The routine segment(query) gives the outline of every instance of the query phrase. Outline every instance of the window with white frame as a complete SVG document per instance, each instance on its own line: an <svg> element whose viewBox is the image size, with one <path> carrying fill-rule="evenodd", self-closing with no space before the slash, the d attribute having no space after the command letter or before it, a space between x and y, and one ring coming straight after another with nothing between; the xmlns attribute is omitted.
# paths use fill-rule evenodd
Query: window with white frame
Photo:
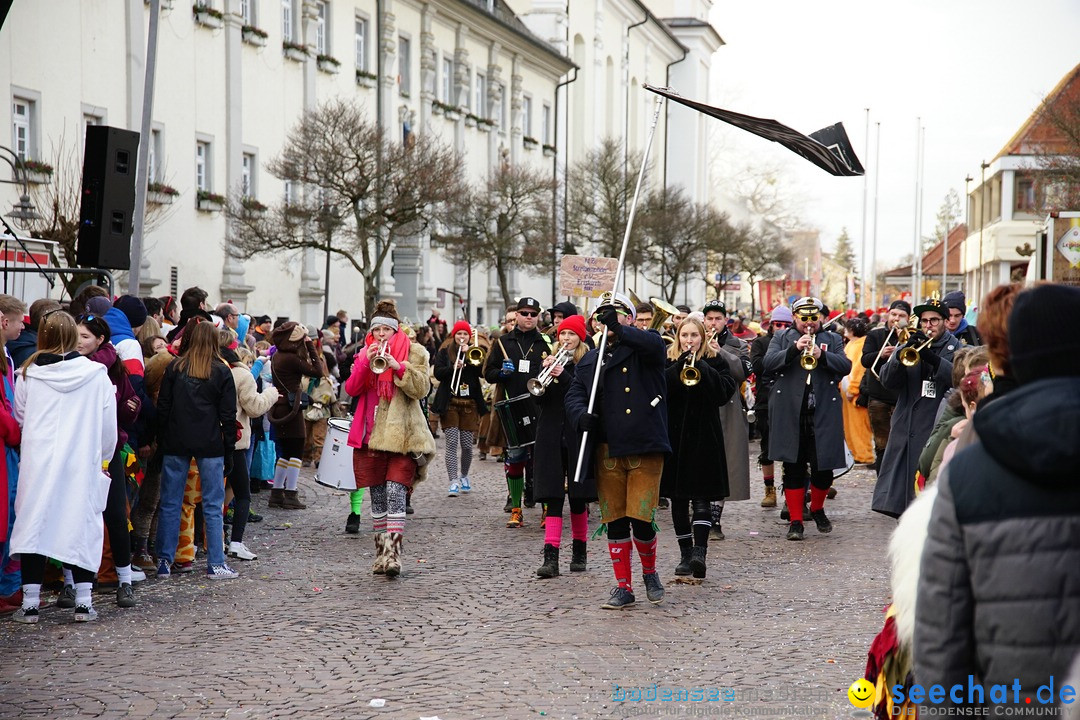
<svg viewBox="0 0 1080 720"><path fill-rule="evenodd" d="M326 2L316 2L316 8L317 12L316 19L316 52L320 55L329 55L328 33L329 16L329 9Z"/></svg>
<svg viewBox="0 0 1080 720"><path fill-rule="evenodd" d="M477 72L476 75L475 89L474 110L475 115L481 118L486 118L487 112L486 107L487 85L486 77L483 73Z"/></svg>
<svg viewBox="0 0 1080 720"><path fill-rule="evenodd" d="M254 153L243 153L242 157L241 180L241 194L245 197L256 197L255 179L256 177L256 159Z"/></svg>
<svg viewBox="0 0 1080 720"><path fill-rule="evenodd" d="M551 145L551 108L549 104L544 103L542 109L542 143L545 145Z"/></svg>
<svg viewBox="0 0 1080 720"><path fill-rule="evenodd" d="M444 57L442 61L442 101L447 104L452 105L456 104L453 97L454 77L454 62L452 57Z"/></svg>
<svg viewBox="0 0 1080 720"><path fill-rule="evenodd" d="M240 15L244 26L255 26L255 0L240 0Z"/></svg>
<svg viewBox="0 0 1080 720"><path fill-rule="evenodd" d="M409 38L404 36L399 36L398 55L398 66L399 92L404 96L408 97L411 93L411 42Z"/></svg>
<svg viewBox="0 0 1080 720"><path fill-rule="evenodd" d="M205 141L196 141L196 156L195 179L197 190L204 191L209 191L210 143Z"/></svg>
<svg viewBox="0 0 1080 720"><path fill-rule="evenodd" d="M25 98L15 97L13 101L12 127L13 135L13 148L19 159L25 161L33 158L35 151L33 143L34 102Z"/></svg>
<svg viewBox="0 0 1080 720"><path fill-rule="evenodd" d="M103 124L103 119L101 116L90 113L83 113L83 127L84 133L83 140L85 144L86 130L87 128L94 125L99 125Z"/></svg>
<svg viewBox="0 0 1080 720"><path fill-rule="evenodd" d="M151 138L148 150L148 182L162 182L162 131L157 129L151 129Z"/></svg>
<svg viewBox="0 0 1080 720"><path fill-rule="evenodd" d="M357 17L355 21L355 62L357 70L367 72L368 68L367 54L368 42L367 38L368 34L368 22L366 18Z"/></svg>
<svg viewBox="0 0 1080 720"><path fill-rule="evenodd" d="M282 27L283 39L290 42L294 40L293 27L293 0L281 0L282 22Z"/></svg>
<svg viewBox="0 0 1080 720"><path fill-rule="evenodd" d="M284 193L283 198L285 205L295 205L297 199L296 194L296 186L291 180L284 180Z"/></svg>
<svg viewBox="0 0 1080 720"><path fill-rule="evenodd" d="M533 137L532 132L532 100L531 96L525 95L522 100L522 129L524 137L530 138Z"/></svg>

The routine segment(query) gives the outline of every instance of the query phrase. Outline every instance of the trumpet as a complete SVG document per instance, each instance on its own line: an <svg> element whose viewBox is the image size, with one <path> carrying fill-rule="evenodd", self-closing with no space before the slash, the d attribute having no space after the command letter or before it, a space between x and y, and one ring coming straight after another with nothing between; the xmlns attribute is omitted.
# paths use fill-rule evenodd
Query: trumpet
<svg viewBox="0 0 1080 720"><path fill-rule="evenodd" d="M463 361L466 357L466 345L459 344L456 356L454 371L451 379L450 390L451 396L456 396L458 392L459 387L462 377L463 365Z"/></svg>
<svg viewBox="0 0 1080 720"><path fill-rule="evenodd" d="M527 383L527 389L530 394L536 397L542 396L554 378L552 371L556 366L563 367L568 363L572 356L572 353L565 345L560 347L552 362L547 367L543 368L536 378L529 379Z"/></svg>
<svg viewBox="0 0 1080 720"><path fill-rule="evenodd" d="M808 372L812 372L817 366L818 362L813 353L815 334L809 333L810 343L804 350L800 358L800 367Z"/></svg>
<svg viewBox="0 0 1080 720"><path fill-rule="evenodd" d="M484 349L479 344L477 329L473 329L473 341L472 345L465 353L465 358L468 363L476 368L484 364L486 356Z"/></svg>
<svg viewBox="0 0 1080 720"><path fill-rule="evenodd" d="M928 338L925 342L920 345L913 347L911 346L903 348L899 353L899 361L906 367L916 367L920 362L920 352L932 344L933 338Z"/></svg>
<svg viewBox="0 0 1080 720"><path fill-rule="evenodd" d="M385 341L379 345L377 354L371 359L370 366L372 373L377 374L382 374L390 367L388 359L388 341Z"/></svg>
<svg viewBox="0 0 1080 720"><path fill-rule="evenodd" d="M684 365L679 374L679 378L683 385L687 387L692 387L698 385L701 379L701 371L695 367L696 353L691 352L690 359Z"/></svg>

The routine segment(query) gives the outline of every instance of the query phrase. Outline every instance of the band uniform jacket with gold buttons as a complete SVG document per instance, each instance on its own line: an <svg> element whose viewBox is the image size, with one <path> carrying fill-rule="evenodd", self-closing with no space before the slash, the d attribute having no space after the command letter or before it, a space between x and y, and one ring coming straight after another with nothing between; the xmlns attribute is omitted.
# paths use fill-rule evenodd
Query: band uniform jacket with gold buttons
<svg viewBox="0 0 1080 720"><path fill-rule="evenodd" d="M812 386L815 400L814 423L817 464L818 470L832 470L846 467L844 430L839 382L851 372L851 363L844 353L841 335L827 331L816 333L815 344L826 347L818 359L817 367L811 372L811 385L807 385L807 371L800 366L801 351L794 346L803 335L793 326L775 334L764 359L764 371L774 373L776 380L770 393L769 406L770 436L769 442L770 458L778 462L797 462L799 455L800 429L800 415L805 394Z"/></svg>
<svg viewBox="0 0 1080 720"><path fill-rule="evenodd" d="M656 331L620 325L618 341L602 367L594 411L600 418L600 431L590 434L586 458L590 457L597 442L609 443L609 457L616 458L655 453L669 454L671 450L668 437L665 369L666 365L666 344ZM598 348L588 352L576 366L575 377L566 396L565 410L569 429L579 430L578 419L586 412L598 355Z"/></svg>

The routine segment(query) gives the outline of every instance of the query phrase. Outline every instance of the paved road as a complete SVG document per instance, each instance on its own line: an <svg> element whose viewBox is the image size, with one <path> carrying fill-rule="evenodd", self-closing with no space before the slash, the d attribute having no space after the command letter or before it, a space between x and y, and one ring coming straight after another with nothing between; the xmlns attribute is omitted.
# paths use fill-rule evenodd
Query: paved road
<svg viewBox="0 0 1080 720"><path fill-rule="evenodd" d="M101 620L81 626L70 622L70 611L46 608L37 627L0 620L0 717L311 718L599 718L738 715L817 718L850 717L846 688L863 671L868 643L881 624L888 585L881 559L892 522L868 511L874 475L859 469L838 481L839 496L827 506L836 530L826 537L808 527L805 543L787 542L776 510L762 510L755 501L728 505L722 525L728 539L710 546L708 578L699 586L672 583L677 551L668 516L662 516L659 561L668 599L656 608L644 602L624 612L600 610L614 582L603 542L592 543L587 573L565 574L549 581L535 578L543 542L538 510L526 511L526 528L506 530L500 465L490 460L473 464L473 494L448 500L441 461L417 491L406 534L406 572L396 581L370 575L373 548L370 536L343 533L347 496L314 483L307 469L301 483L307 511L266 510L267 492L254 495L254 508L266 515L265 522L248 526L247 544L260 555L256 562L240 563L241 579L213 583L196 574L137 585L138 608L120 611L108 592L94 596ZM634 691L661 695L700 688L720 699L685 702L635 699ZM373 698L386 700L382 709L369 706Z"/></svg>

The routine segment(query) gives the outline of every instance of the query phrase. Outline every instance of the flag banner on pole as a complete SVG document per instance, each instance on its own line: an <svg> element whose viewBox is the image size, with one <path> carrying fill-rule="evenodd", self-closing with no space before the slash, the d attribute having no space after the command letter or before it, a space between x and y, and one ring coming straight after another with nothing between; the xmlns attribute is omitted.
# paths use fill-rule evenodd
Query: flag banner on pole
<svg viewBox="0 0 1080 720"><path fill-rule="evenodd" d="M762 119L718 108L684 98L670 91L646 84L645 88L678 103L740 128L758 136L781 144L834 176L862 176L865 170L859 161L841 122L814 132L807 136L772 119Z"/></svg>

